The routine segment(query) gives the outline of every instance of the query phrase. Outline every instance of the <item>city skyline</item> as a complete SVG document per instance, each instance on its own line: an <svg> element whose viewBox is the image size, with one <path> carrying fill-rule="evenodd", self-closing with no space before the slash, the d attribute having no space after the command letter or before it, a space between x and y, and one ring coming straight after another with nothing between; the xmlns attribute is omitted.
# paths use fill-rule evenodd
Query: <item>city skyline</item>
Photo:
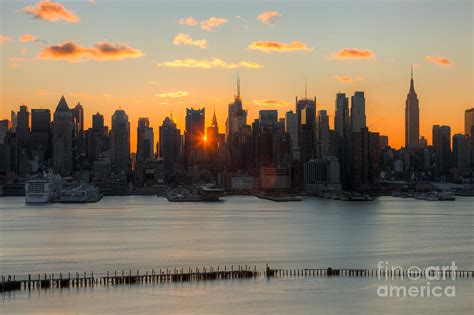
<svg viewBox="0 0 474 315"><path fill-rule="evenodd" d="M389 136L391 146L398 148L404 145L404 111L406 94L409 87L410 65L415 64L416 89L420 103L420 135L431 141L431 129L434 124L451 125L453 135L463 131L463 112L472 106L472 78L469 72L472 64L472 48L463 41L469 31L469 2L448 5L437 1L430 3L430 13L420 4L372 6L370 14L365 11L370 3L344 3L345 11L354 11L354 16L344 13L346 20L337 22L323 16L338 9L325 3L298 3L291 7L277 2L254 5L226 3L217 8L211 4L189 5L188 9L164 16L159 11L160 6L173 7L172 3L140 2L128 28L119 35L113 29L124 29L114 20L105 26L100 17L110 10L119 15L132 4L114 3L113 8L105 2L62 1L64 8L74 14L67 20L52 22L43 17L31 18L37 3L5 1L2 9L5 23L1 30L2 90L0 114L6 118L23 103L30 108L47 108L53 111L60 96L64 94L70 106L79 102L85 107L85 128L91 127L91 116L98 111L105 117L105 124L111 126L111 115L120 107L129 115L132 152L136 147L136 134L138 117L148 116L156 140L161 122L172 111L179 129L183 130L186 107L206 108L208 114L204 125L209 126L215 108L220 132L224 132L227 107L235 93L236 71L241 73L243 106L248 112L248 122L254 121L261 109L277 109L280 117L284 117L286 111L294 108L294 98L303 96L305 76L308 82L308 96L317 97L317 110L327 110L331 128L334 128L335 94L340 91L351 97L357 91L365 91L367 127ZM44 53L68 40L83 48L79 59L69 60L63 55L60 60ZM108 61L98 53L104 48L127 48L129 58L119 55ZM354 41L354 31L346 27L363 16L365 22L361 25L367 35ZM162 30L150 42L142 24ZM304 10L318 11L319 20L309 21L304 19ZM397 18L400 11L409 18L400 25ZM99 43L128 43L121 46L104 46ZM436 32L441 37L433 42L432 32ZM390 42L382 38L385 33L390 33ZM188 61L176 68L176 60ZM202 70L203 60L211 61ZM88 31L100 24L96 32ZM363 58L353 59L356 52ZM48 73L47 80L40 73ZM135 21L139 17L145 23ZM272 15L264 12L278 12Z"/></svg>

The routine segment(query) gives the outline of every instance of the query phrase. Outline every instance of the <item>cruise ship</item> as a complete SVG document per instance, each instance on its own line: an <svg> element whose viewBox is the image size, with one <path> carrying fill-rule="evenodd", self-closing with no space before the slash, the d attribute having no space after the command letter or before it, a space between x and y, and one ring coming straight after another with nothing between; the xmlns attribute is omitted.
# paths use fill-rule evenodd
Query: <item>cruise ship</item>
<svg viewBox="0 0 474 315"><path fill-rule="evenodd" d="M61 189L63 184L63 181L61 177L57 175L48 174L48 175L32 177L25 182L25 203L47 203L59 198Z"/></svg>

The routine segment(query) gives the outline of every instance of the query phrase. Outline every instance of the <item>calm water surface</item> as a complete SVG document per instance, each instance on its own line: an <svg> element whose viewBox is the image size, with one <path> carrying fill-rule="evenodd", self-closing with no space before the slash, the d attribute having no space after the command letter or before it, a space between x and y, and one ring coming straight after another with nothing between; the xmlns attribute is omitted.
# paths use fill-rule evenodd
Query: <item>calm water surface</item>
<svg viewBox="0 0 474 315"><path fill-rule="evenodd" d="M228 197L221 203L170 203L154 196L132 196L128 197L106 197L98 204L70 204L26 205L23 198L0 198L0 269L2 274L57 273L93 271L98 274L111 270L147 270L171 267L241 265L255 265L262 271L266 263L275 268L376 268L379 261L386 261L391 265L411 266L450 265L453 260L460 269L474 270L474 198L459 198L454 202L432 202L385 197L369 203L356 203L310 198L294 203L277 203L252 197ZM2 295L1 309L4 314L36 313L41 314L89 314L93 313L112 314L134 312L138 314L171 313L186 314L252 314L373 313L449 313L472 313L473 280L458 279L441 285L456 285L456 298L379 298L376 289L385 283L374 278L286 278L282 279L257 279L240 281L76 289L11 293ZM426 281L406 281L405 285L424 285Z"/></svg>

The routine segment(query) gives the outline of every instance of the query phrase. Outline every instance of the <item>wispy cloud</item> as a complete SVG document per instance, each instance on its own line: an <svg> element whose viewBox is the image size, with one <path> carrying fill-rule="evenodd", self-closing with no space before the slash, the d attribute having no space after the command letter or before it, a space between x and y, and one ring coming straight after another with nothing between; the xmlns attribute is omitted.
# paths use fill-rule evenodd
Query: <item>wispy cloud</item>
<svg viewBox="0 0 474 315"><path fill-rule="evenodd" d="M257 16L257 19L264 24L271 25L273 25L278 17L282 16L281 15L279 12L275 11L267 11L263 12Z"/></svg>
<svg viewBox="0 0 474 315"><path fill-rule="evenodd" d="M446 57L440 56L426 56L425 59L425 61L439 65L444 66L448 66L453 64L452 60L447 59Z"/></svg>
<svg viewBox="0 0 474 315"><path fill-rule="evenodd" d="M131 47L127 44L104 41L98 42L92 47L88 47L82 46L71 41L68 41L60 44L46 47L39 53L38 57L41 59L66 60L70 62L78 62L88 60L104 61L111 60L119 60L127 58L137 58L143 56L143 52L137 49Z"/></svg>
<svg viewBox="0 0 474 315"><path fill-rule="evenodd" d="M29 34L24 34L20 36L19 39L20 42L32 42L37 40L37 37L33 36L35 35Z"/></svg>
<svg viewBox="0 0 474 315"><path fill-rule="evenodd" d="M198 21L194 18L191 16L186 17L188 18L183 18L178 21L178 22L180 25L195 26L198 24Z"/></svg>
<svg viewBox="0 0 474 315"><path fill-rule="evenodd" d="M9 58L9 63L10 67L15 68L19 67L20 65L26 61L26 59L21 57L13 57Z"/></svg>
<svg viewBox="0 0 474 315"><path fill-rule="evenodd" d="M11 38L7 36L0 34L0 46L4 44L6 42L11 40Z"/></svg>
<svg viewBox="0 0 474 315"><path fill-rule="evenodd" d="M311 51L314 49L299 41L294 41L290 43L286 43L273 41L255 41L248 45L249 49L262 51L266 53L277 52L283 52L306 51Z"/></svg>
<svg viewBox="0 0 474 315"><path fill-rule="evenodd" d="M96 0L87 0L88 3L94 5L96 4Z"/></svg>
<svg viewBox="0 0 474 315"><path fill-rule="evenodd" d="M148 81L149 84L157 86L158 85L160 85L160 83L155 81Z"/></svg>
<svg viewBox="0 0 474 315"><path fill-rule="evenodd" d="M330 59L344 60L359 59L371 59L375 58L375 53L370 50L366 49L352 48L344 48L335 53L331 54Z"/></svg>
<svg viewBox="0 0 474 315"><path fill-rule="evenodd" d="M228 22L228 20L224 18L218 18L213 16L206 20L201 21L200 24L201 29L208 30L206 31L211 31L215 28L220 26Z"/></svg>
<svg viewBox="0 0 474 315"><path fill-rule="evenodd" d="M55 2L48 0L41 0L33 6L27 6L22 9L24 13L32 15L34 18L53 22L60 21L64 21L72 23L79 23L80 19L74 12L69 10L65 8L63 4Z"/></svg>
<svg viewBox="0 0 474 315"><path fill-rule="evenodd" d="M362 77L352 77L344 75L337 75L333 77L338 81L342 83L348 84L351 83L364 80L364 78Z"/></svg>
<svg viewBox="0 0 474 315"><path fill-rule="evenodd" d="M280 100L266 99L256 99L258 100L254 100L251 102L258 106L263 106L282 107L291 106L293 105L289 102Z"/></svg>
<svg viewBox="0 0 474 315"><path fill-rule="evenodd" d="M225 18L221 18L213 16L207 19L208 20L203 20L199 21L199 20L191 16L187 16L189 17L179 19L178 22L180 25L195 26L199 25L200 28L208 31L212 31L215 28L227 23L229 21Z"/></svg>
<svg viewBox="0 0 474 315"><path fill-rule="evenodd" d="M162 62L157 65L160 67L185 68L213 69L211 68L234 69L239 68L258 69L263 67L263 66L254 62L245 61L241 61L237 63L230 63L226 62L221 59L217 58L209 59L200 59L189 58L185 59L177 59L173 61Z"/></svg>
<svg viewBox="0 0 474 315"><path fill-rule="evenodd" d="M161 98L168 98L166 97L175 98L179 98L184 97L189 95L190 94L186 91L175 91L173 92L168 92L157 94L154 96Z"/></svg>
<svg viewBox="0 0 474 315"><path fill-rule="evenodd" d="M204 49L205 48L207 47L207 40L203 39L199 39L193 40L190 35L189 35L185 33L179 33L174 37L173 41L174 45L187 45L196 46Z"/></svg>

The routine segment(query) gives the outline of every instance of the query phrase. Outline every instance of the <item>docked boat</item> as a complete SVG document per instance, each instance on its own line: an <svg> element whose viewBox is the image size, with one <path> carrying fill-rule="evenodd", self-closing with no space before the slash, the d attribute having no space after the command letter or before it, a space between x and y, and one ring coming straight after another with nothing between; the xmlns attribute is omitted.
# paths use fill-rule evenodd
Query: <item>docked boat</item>
<svg viewBox="0 0 474 315"><path fill-rule="evenodd" d="M61 177L57 175L48 174L48 175L32 177L25 182L25 203L47 203L53 201L59 197L61 189L63 185L63 181Z"/></svg>
<svg viewBox="0 0 474 315"><path fill-rule="evenodd" d="M57 201L61 203L94 203L99 201L103 196L100 191L95 185L85 184L78 184L80 185L65 188L61 189L60 195Z"/></svg>
<svg viewBox="0 0 474 315"><path fill-rule="evenodd" d="M420 194L416 195L416 199L428 201L453 201L456 199L453 193L449 191L445 191L439 192L434 191L430 193Z"/></svg>

